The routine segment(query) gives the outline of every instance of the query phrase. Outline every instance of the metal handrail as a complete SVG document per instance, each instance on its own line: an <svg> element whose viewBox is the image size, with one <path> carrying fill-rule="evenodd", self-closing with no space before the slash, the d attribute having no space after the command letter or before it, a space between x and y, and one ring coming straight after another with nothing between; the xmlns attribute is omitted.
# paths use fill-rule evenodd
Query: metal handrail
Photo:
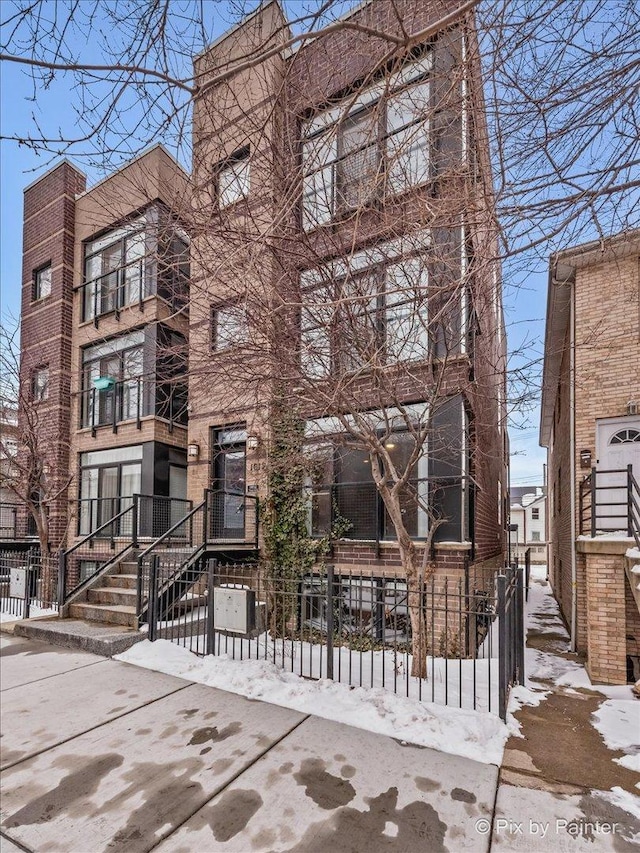
<svg viewBox="0 0 640 853"><path fill-rule="evenodd" d="M586 513L589 513L589 532L592 537L596 537L600 521L623 520L628 536L633 539L640 548L640 488L633 474L632 464L625 468L617 469L598 469L593 467L588 475L579 483L579 534L584 535L587 520ZM597 499L598 493L622 489L626 492L624 500L602 501ZM627 475L622 482L602 484L598 482L598 475L610 475L613 474ZM610 508L618 508L621 512L613 512ZM589 495L589 502L585 501ZM605 512L598 512L604 508Z"/></svg>

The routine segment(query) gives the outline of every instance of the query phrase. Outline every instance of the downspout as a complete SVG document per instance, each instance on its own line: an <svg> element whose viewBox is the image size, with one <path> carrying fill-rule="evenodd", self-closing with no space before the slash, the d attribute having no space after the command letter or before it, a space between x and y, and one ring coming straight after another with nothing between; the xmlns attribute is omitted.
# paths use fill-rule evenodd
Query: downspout
<svg viewBox="0 0 640 853"><path fill-rule="evenodd" d="M570 298L570 339L569 344L570 366L569 388L570 392L569 408L570 428L570 493L571 565L571 617L570 632L571 648L572 652L577 652L577 582L576 539L576 464L575 441L575 279L574 277Z"/></svg>

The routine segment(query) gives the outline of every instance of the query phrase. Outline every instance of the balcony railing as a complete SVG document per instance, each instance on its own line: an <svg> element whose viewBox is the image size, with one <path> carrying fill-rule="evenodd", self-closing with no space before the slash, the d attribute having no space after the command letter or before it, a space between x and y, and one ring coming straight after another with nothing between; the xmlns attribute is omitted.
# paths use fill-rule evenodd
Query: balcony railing
<svg viewBox="0 0 640 853"><path fill-rule="evenodd" d="M111 426L116 433L118 424L127 421L135 421L137 428L141 428L141 421L143 417L154 415L169 422L170 431L174 425L186 425L187 415L185 396L181 388L172 386L166 395L159 393L159 387L163 387L163 383L141 377L116 381L110 389L102 391L95 388L86 389L80 392L80 428L91 428L94 432L98 427Z"/></svg>
<svg viewBox="0 0 640 853"><path fill-rule="evenodd" d="M591 473L584 478L579 487L579 531L581 535L595 536L608 533L621 533L635 540L636 544L640 549L640 486L634 476L631 464L625 468L604 470L592 468Z"/></svg>
<svg viewBox="0 0 640 853"><path fill-rule="evenodd" d="M110 540L117 539L158 538L186 516L192 507L192 502L184 499L154 495L136 495L130 496L122 496L107 498L87 498L78 500L78 535ZM186 532L179 530L175 538L186 538Z"/></svg>
<svg viewBox="0 0 640 853"><path fill-rule="evenodd" d="M24 512L20 512L21 505L10 502L2 502L0 505L0 540L16 540L31 539L37 537L37 532L35 522L24 506Z"/></svg>

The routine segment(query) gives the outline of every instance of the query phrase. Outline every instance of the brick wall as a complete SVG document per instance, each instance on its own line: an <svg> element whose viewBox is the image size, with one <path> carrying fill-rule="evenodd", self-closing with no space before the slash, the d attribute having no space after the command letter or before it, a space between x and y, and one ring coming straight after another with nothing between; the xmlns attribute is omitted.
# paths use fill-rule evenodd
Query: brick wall
<svg viewBox="0 0 640 853"><path fill-rule="evenodd" d="M19 415L21 430L25 430L31 416L38 434L38 448L46 460L48 485L46 491L50 495L58 493L50 506L49 516L50 540L55 549L64 538L67 525L67 484L69 477L68 459L70 420L70 388L72 328L75 198L85 187L85 177L65 160L24 191L23 260L22 264L21 389L22 403ZM48 263L52 266L51 296L33 302L33 271ZM33 370L46 366L49 371L48 399L38 403L30 402Z"/></svg>

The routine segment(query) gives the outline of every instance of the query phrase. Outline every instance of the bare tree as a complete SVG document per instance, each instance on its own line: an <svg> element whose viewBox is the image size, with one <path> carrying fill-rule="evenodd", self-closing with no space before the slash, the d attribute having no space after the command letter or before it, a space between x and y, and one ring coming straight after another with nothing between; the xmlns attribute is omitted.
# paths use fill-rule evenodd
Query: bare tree
<svg viewBox="0 0 640 853"><path fill-rule="evenodd" d="M65 458L69 447L69 437L60 435L51 429L47 402L50 379L47 372L25 362L21 357L18 339L19 330L10 330L0 327L0 399L18 412L18 423L15 437L7 430L0 438L0 451L5 458L11 457L11 464L2 468L2 488L16 499L23 526L31 519L39 541L42 555L49 555L60 542L52 540L50 525L52 514L64 507L62 514L66 517L66 493L73 476L69 471ZM17 441L17 449L11 445Z"/></svg>

